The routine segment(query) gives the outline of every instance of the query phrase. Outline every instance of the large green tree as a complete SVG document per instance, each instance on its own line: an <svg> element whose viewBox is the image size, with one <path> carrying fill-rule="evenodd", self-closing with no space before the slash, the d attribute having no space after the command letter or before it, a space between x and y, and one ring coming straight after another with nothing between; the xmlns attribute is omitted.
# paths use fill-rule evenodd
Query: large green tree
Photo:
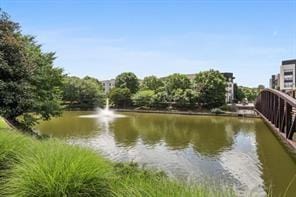
<svg viewBox="0 0 296 197"><path fill-rule="evenodd" d="M198 102L207 108L213 108L222 106L225 102L226 84L226 80L224 76L218 71L212 70L208 70L210 71L206 71L198 73L195 78L195 86L196 90L199 95Z"/></svg>
<svg viewBox="0 0 296 197"><path fill-rule="evenodd" d="M89 77L85 77L81 79L77 77L66 77L64 78L63 89L63 98L64 102L70 105L70 107L77 105L81 107L90 107L101 106L104 104L105 96L103 92L102 84L96 79L94 78Z"/></svg>
<svg viewBox="0 0 296 197"><path fill-rule="evenodd" d="M39 118L44 119L48 119L52 116L58 115L61 111L61 107L60 103L61 99L61 92L60 88L62 85L62 69L53 66L54 57L54 53L44 53L41 49L41 45L37 44L34 37L22 34L21 29L19 24L12 21L8 15L0 10L0 115L6 118L12 123L18 125L20 123L27 128L31 127Z"/></svg>
<svg viewBox="0 0 296 197"><path fill-rule="evenodd" d="M152 102L152 99L154 95L155 94L153 90L142 90L138 91L134 96L133 94L132 100L134 105L137 106L143 106L150 107Z"/></svg>
<svg viewBox="0 0 296 197"><path fill-rule="evenodd" d="M131 93L129 89L127 88L114 88L110 90L109 97L111 101L115 106L115 107L119 108L123 107L123 108L127 107L131 105Z"/></svg>
<svg viewBox="0 0 296 197"><path fill-rule="evenodd" d="M180 89L176 89L173 94L173 100L176 107L183 108L194 107L197 101L198 97L196 92L191 89L187 89L183 90L179 88Z"/></svg>
<svg viewBox="0 0 296 197"><path fill-rule="evenodd" d="M139 81L137 77L134 73L130 72L124 72L117 76L115 80L115 87L120 88L125 88L129 89L132 94L136 93L139 89Z"/></svg>
<svg viewBox="0 0 296 197"><path fill-rule="evenodd" d="M162 86L163 88L164 84L162 80L157 78L156 76L147 76L149 77L145 77L142 82L141 87L141 88L145 90L149 90L158 91Z"/></svg>
<svg viewBox="0 0 296 197"><path fill-rule="evenodd" d="M159 91L158 93L154 94L151 100L151 106L157 108L164 108L168 107L170 103L169 102L170 99L169 96L166 91Z"/></svg>
<svg viewBox="0 0 296 197"><path fill-rule="evenodd" d="M235 97L236 97L238 101L241 101L246 98L249 102L255 101L255 100L257 97L260 90L259 89L259 88L254 88L242 86L238 86L235 93ZM259 87L261 88L263 87Z"/></svg>
<svg viewBox="0 0 296 197"><path fill-rule="evenodd" d="M168 94L169 96L173 98L173 93L174 95L175 90L179 89L183 90L190 89L191 87L191 83L189 79L186 75L182 74L181 74L176 73L169 76L165 79L165 90Z"/></svg>

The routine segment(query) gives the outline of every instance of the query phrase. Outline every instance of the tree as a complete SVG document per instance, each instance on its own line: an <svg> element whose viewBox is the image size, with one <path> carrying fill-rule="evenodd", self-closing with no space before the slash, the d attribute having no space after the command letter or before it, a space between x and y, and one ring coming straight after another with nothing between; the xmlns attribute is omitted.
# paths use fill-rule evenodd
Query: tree
<svg viewBox="0 0 296 197"><path fill-rule="evenodd" d="M83 80L90 81L96 84L98 87L99 88L102 90L103 90L103 84L96 78L88 76L85 76L83 79Z"/></svg>
<svg viewBox="0 0 296 197"><path fill-rule="evenodd" d="M157 91L162 87L164 86L164 85L163 81L159 79L155 76L147 76L149 77L145 77L142 83L142 89L146 90L150 90Z"/></svg>
<svg viewBox="0 0 296 197"><path fill-rule="evenodd" d="M79 97L81 84L82 82L80 78L78 77L70 76L72 77L66 76L65 75L63 82L63 101L70 104L70 106L75 103L79 103Z"/></svg>
<svg viewBox="0 0 296 197"><path fill-rule="evenodd" d="M86 79L87 80L83 79L82 80L79 92L79 101L82 106L92 107L101 106L103 105L105 98L104 94L102 90L102 86L96 82L92 80Z"/></svg>
<svg viewBox="0 0 296 197"><path fill-rule="evenodd" d="M148 107L151 106L152 100L153 97L155 93L153 92L155 91L149 90L140 90L142 91L138 91L132 98L133 104L136 106L144 106Z"/></svg>
<svg viewBox="0 0 296 197"><path fill-rule="evenodd" d="M238 84L234 84L234 98L235 102L242 101L245 97L244 93L240 87L238 86L236 85Z"/></svg>
<svg viewBox="0 0 296 197"><path fill-rule="evenodd" d="M102 84L97 80L98 79L85 77L86 78L81 79L77 77L66 77L64 78L63 89L63 98L64 102L69 103L70 107L74 107L77 103L80 107L89 107L102 106L104 102L105 98L102 88Z"/></svg>
<svg viewBox="0 0 296 197"><path fill-rule="evenodd" d="M118 88L125 88L129 89L131 94L133 94L137 92L139 88L139 82L137 77L134 73L130 72L124 72L117 76L115 80L115 87Z"/></svg>
<svg viewBox="0 0 296 197"><path fill-rule="evenodd" d="M164 108L169 106L169 96L166 91L159 91L159 92L153 95L151 102L151 106L153 107L160 108Z"/></svg>
<svg viewBox="0 0 296 197"><path fill-rule="evenodd" d="M249 102L255 101L258 95L258 94L263 87L262 86L257 88L254 88L242 86L238 86L236 89L235 94L235 98L239 101L241 101L246 98Z"/></svg>
<svg viewBox="0 0 296 197"><path fill-rule="evenodd" d="M198 73L195 78L195 87L199 96L199 97L198 101L205 107L210 109L211 108L219 107L225 104L225 97L226 89L225 91L226 85L226 80L222 74L218 71L211 70Z"/></svg>
<svg viewBox="0 0 296 197"><path fill-rule="evenodd" d="M173 94L173 101L174 101L176 106L179 107L183 108L190 107L194 107L197 101L197 94L191 89L187 89L183 90L179 88L180 89L176 89Z"/></svg>
<svg viewBox="0 0 296 197"><path fill-rule="evenodd" d="M241 86L240 87L239 85L238 90L242 92L243 98L247 98L249 102L250 101L255 101L256 97L257 99L258 92L258 88L253 88Z"/></svg>
<svg viewBox="0 0 296 197"><path fill-rule="evenodd" d="M61 110L61 90L63 74L62 73L62 69L53 67L54 53L45 53L41 51L41 46L36 43L34 37L22 34L21 29L19 24L11 21L9 16L0 10L0 115L4 117L17 126L23 126L28 129L36 123L38 119L48 119L53 116L60 114Z"/></svg>
<svg viewBox="0 0 296 197"><path fill-rule="evenodd" d="M110 90L109 97L112 103L118 108L122 107L126 107L130 106L131 102L131 93L129 89L127 88L114 88Z"/></svg>
<svg viewBox="0 0 296 197"><path fill-rule="evenodd" d="M168 94L171 95L172 95L173 91L177 89L185 90L186 89L190 89L191 87L191 83L189 79L186 75L176 73L169 76L165 79L165 88Z"/></svg>

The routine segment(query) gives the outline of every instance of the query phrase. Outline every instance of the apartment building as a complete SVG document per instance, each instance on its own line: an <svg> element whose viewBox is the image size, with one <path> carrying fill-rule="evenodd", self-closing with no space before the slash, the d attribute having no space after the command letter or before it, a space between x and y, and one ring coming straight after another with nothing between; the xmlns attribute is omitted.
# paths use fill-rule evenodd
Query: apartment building
<svg viewBox="0 0 296 197"><path fill-rule="evenodd" d="M113 88L115 87L115 79L111 79L109 80L105 80L101 81L101 82L103 86L104 92L107 93Z"/></svg>
<svg viewBox="0 0 296 197"><path fill-rule="evenodd" d="M275 74L277 75L272 75L270 80L269 83L269 88L273 89L280 90L280 74Z"/></svg>
<svg viewBox="0 0 296 197"><path fill-rule="evenodd" d="M294 60L283 60L280 69L280 90L290 95L294 95L295 90L296 76L296 59L292 59Z"/></svg>

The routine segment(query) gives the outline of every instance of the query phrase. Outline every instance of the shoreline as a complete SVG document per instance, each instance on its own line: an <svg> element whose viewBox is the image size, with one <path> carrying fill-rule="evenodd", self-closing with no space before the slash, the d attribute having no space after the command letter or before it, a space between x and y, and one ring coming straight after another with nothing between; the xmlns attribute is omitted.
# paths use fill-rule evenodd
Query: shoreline
<svg viewBox="0 0 296 197"><path fill-rule="evenodd" d="M209 112L205 112L189 111L184 111L174 110L170 111L164 110L147 110L129 109L111 109L114 110L116 112L130 112L143 113L147 113L166 114L172 114L183 115L187 115L206 116L216 116L233 117L237 117L256 118L262 118L254 112L254 114L243 114L236 112L226 112L222 114L217 114Z"/></svg>

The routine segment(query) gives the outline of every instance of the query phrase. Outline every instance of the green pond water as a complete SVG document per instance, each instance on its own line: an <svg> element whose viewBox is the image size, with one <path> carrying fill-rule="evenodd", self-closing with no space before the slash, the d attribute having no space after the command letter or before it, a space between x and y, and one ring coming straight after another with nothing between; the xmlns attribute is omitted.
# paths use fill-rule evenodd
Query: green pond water
<svg viewBox="0 0 296 197"><path fill-rule="evenodd" d="M96 112L74 111L72 112L64 112L62 116L49 121L41 122L36 129L40 133L64 139L69 143L77 144L93 148L111 160L127 162L135 162L146 167L165 171L170 177L191 183L198 183L228 186L235 189L239 196L265 196L267 191L274 196L296 196L296 179L296 166L295 162L264 123L259 119L230 117L173 115L161 114L127 113L120 113L126 116L114 119L105 118L105 119L83 116L89 114L94 114Z"/></svg>

